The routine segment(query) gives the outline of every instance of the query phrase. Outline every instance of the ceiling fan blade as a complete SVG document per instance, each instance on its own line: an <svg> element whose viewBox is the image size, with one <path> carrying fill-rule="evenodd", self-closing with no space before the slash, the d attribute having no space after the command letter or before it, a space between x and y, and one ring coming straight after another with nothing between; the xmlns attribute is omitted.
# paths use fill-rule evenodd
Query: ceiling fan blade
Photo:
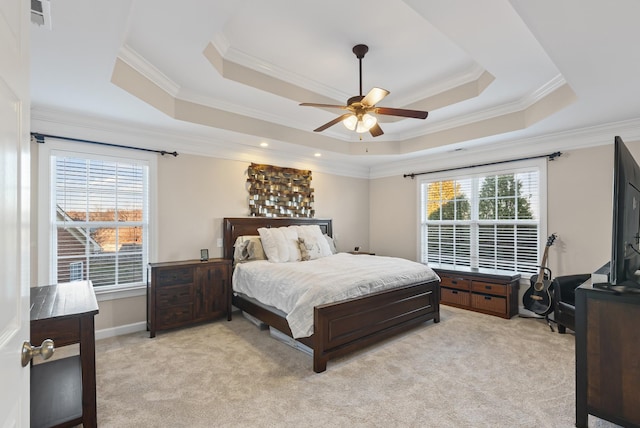
<svg viewBox="0 0 640 428"><path fill-rule="evenodd" d="M346 118L352 115L352 113L346 113L342 115L323 125L314 130L314 132L320 132L340 122Z"/></svg>
<svg viewBox="0 0 640 428"><path fill-rule="evenodd" d="M372 136L372 137L376 137L384 134L384 133L378 123L377 123L372 127L371 127L369 131Z"/></svg>
<svg viewBox="0 0 640 428"><path fill-rule="evenodd" d="M378 114L385 115L398 116L411 118L426 119L428 115L427 111L412 110L404 109L393 108L383 107L378 107L374 109L374 112Z"/></svg>
<svg viewBox="0 0 640 428"><path fill-rule="evenodd" d="M308 106L326 108L333 108L346 109L347 107L343 105L320 104L316 103L301 103L300 106Z"/></svg>
<svg viewBox="0 0 640 428"><path fill-rule="evenodd" d="M361 101L361 103L367 106L373 106L379 102L385 97L389 94L389 91L379 88L374 88L370 90L367 94Z"/></svg>

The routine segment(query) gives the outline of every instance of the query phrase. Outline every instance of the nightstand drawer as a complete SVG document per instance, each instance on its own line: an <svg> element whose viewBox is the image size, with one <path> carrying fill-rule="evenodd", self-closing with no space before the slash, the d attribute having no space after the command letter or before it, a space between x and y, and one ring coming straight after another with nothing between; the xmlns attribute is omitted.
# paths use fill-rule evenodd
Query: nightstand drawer
<svg viewBox="0 0 640 428"><path fill-rule="evenodd" d="M507 285L498 284L494 283L484 282L473 280L472 283L472 290L477 292L489 294L493 295L497 295L506 296L507 294Z"/></svg>
<svg viewBox="0 0 640 428"><path fill-rule="evenodd" d="M170 285L183 284L192 283L194 279L193 274L193 269L189 268L177 268L175 269L162 270L158 272L158 281L156 285L159 287Z"/></svg>
<svg viewBox="0 0 640 428"><path fill-rule="evenodd" d="M157 328L171 327L192 321L193 313L192 305L191 303L179 306L174 306L167 308L158 309L156 313L156 318Z"/></svg>
<svg viewBox="0 0 640 428"><path fill-rule="evenodd" d="M192 300L191 292L192 288L192 284L185 284L187 285L167 286L161 288L156 291L156 305L160 308L190 303Z"/></svg>
<svg viewBox="0 0 640 428"><path fill-rule="evenodd" d="M446 303L452 303L450 304L469 306L470 304L470 294L468 291L454 290L446 288L441 288L441 302Z"/></svg>
<svg viewBox="0 0 640 428"><path fill-rule="evenodd" d="M468 279L457 277L441 276L441 286L444 287L454 288L462 290L469 290L471 287L471 281Z"/></svg>
<svg viewBox="0 0 640 428"><path fill-rule="evenodd" d="M507 308L506 305L506 298L473 293L471 296L471 306L474 308L497 313L505 313Z"/></svg>

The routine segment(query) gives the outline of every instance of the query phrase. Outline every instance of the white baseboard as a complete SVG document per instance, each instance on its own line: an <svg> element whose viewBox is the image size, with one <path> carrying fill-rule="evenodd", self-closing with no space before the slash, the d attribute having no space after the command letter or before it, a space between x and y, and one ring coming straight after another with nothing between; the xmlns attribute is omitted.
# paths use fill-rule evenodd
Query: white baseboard
<svg viewBox="0 0 640 428"><path fill-rule="evenodd" d="M98 340L121 335L142 331L146 330L146 322L141 322L119 326L98 330L95 332L95 336L96 340Z"/></svg>

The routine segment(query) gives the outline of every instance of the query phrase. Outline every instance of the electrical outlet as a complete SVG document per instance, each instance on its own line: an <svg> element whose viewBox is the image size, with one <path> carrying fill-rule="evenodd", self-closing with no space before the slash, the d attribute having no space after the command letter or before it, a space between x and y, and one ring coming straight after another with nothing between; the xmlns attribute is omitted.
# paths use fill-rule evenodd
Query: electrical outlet
<svg viewBox="0 0 640 428"><path fill-rule="evenodd" d="M222 238L218 238L217 241L217 247L221 248L223 245L223 240Z"/></svg>

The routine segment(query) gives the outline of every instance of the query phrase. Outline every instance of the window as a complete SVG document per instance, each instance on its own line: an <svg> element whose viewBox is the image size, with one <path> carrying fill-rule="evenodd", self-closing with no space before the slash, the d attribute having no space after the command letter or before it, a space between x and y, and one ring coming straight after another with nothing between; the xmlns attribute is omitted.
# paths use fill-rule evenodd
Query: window
<svg viewBox="0 0 640 428"><path fill-rule="evenodd" d="M40 151L40 156L47 156L48 166L49 209L46 215L47 231L43 235L50 243L47 258L47 279L42 283L52 283L79 280L91 280L96 290L109 291L129 289L143 285L149 257L149 193L150 162L144 157L115 157L109 151L69 151L47 148ZM56 146L56 144L47 142L45 146ZM79 145L83 150L86 145Z"/></svg>
<svg viewBox="0 0 640 428"><path fill-rule="evenodd" d="M533 274L537 272L538 254L542 226L541 215L543 205L541 195L542 168L539 161L530 166L521 165L516 169L468 173L464 175L428 177L419 182L421 203L420 258L423 263L442 264L465 267L495 269L513 271L523 274Z"/></svg>

